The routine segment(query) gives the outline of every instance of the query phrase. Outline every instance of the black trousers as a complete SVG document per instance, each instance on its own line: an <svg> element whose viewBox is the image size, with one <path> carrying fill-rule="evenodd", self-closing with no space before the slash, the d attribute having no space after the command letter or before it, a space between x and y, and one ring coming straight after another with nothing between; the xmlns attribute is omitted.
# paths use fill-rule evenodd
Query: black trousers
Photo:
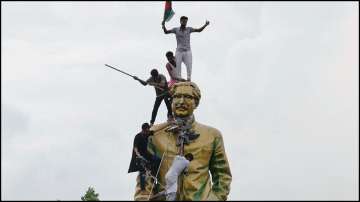
<svg viewBox="0 0 360 202"><path fill-rule="evenodd" d="M139 171L140 179L140 184L141 190L145 190L145 186L146 182L145 179L146 181L146 175L145 171Z"/></svg>
<svg viewBox="0 0 360 202"><path fill-rule="evenodd" d="M155 121L157 114L159 108L162 101L164 100L165 103L168 111L167 114L168 117L172 116L171 101L171 97L168 95L165 95L157 97L156 98L152 112L152 115L150 123L153 124Z"/></svg>

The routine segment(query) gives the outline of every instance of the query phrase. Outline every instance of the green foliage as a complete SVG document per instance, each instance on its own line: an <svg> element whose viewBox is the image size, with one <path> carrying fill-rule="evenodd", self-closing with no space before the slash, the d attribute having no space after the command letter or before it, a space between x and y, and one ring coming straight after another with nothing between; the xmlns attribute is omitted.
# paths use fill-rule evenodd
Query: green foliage
<svg viewBox="0 0 360 202"><path fill-rule="evenodd" d="M86 192L85 195L81 197L81 200L84 201L100 201L98 197L99 195L99 194L95 192L94 188L90 186Z"/></svg>

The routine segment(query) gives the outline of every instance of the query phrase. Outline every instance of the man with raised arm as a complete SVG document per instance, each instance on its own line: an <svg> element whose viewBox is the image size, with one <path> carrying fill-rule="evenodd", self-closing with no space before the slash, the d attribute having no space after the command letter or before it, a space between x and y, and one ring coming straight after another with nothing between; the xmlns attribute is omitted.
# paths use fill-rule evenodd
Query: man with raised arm
<svg viewBox="0 0 360 202"><path fill-rule="evenodd" d="M188 19L188 17L184 16L183 15L180 19L180 27L176 27L170 30L167 30L165 26L165 21L162 22L162 30L163 28L165 34L168 34L173 33L176 35L177 45L176 53L175 54L177 70L177 74L180 78L181 76L181 64L183 61L186 66L187 70L187 80L191 82L192 64L192 54L190 44L190 34L193 32L201 32L203 31L205 27L209 25L209 21L205 21L207 22L200 28L198 28L186 27Z"/></svg>

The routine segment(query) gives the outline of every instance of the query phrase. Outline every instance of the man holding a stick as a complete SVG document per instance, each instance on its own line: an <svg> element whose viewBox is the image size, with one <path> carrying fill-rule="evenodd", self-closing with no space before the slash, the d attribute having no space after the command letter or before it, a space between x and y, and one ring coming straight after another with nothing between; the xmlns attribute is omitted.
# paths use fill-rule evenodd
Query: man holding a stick
<svg viewBox="0 0 360 202"><path fill-rule="evenodd" d="M174 120L173 119L173 118L171 106L171 97L168 91L169 90L168 88L167 81L165 76L161 74L159 74L157 69L152 69L151 72L151 77L146 81L144 81L140 79L139 78L121 70L107 64L104 65L106 66L120 72L133 78L136 80L138 80L141 84L145 86L149 84L149 85L154 86L156 94L156 98L153 109L150 124L151 127L154 123L157 115L158 109L163 99L165 103L168 111L167 115L168 117L168 121Z"/></svg>
<svg viewBox="0 0 360 202"><path fill-rule="evenodd" d="M152 114L150 122L151 127L154 123L157 115L158 109L163 99L165 103L168 111L167 114L168 120L171 120L173 116L172 117L171 101L170 103L171 98L168 89L166 77L163 75L158 73L157 69L153 69L152 71L151 69L151 77L146 81L144 81L135 76L133 77L134 79L139 81L141 84L145 86L149 84L149 85L154 86L156 94L156 98L152 112Z"/></svg>

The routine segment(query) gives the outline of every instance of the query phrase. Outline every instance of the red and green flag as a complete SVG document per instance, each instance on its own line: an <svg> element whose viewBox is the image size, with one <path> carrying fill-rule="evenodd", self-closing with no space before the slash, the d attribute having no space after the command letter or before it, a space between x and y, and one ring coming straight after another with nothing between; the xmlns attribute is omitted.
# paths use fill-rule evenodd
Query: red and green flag
<svg viewBox="0 0 360 202"><path fill-rule="evenodd" d="M174 16L175 12L172 9L172 5L171 1L166 1L165 3L165 7L164 16L163 20L167 22L171 20L170 19Z"/></svg>

